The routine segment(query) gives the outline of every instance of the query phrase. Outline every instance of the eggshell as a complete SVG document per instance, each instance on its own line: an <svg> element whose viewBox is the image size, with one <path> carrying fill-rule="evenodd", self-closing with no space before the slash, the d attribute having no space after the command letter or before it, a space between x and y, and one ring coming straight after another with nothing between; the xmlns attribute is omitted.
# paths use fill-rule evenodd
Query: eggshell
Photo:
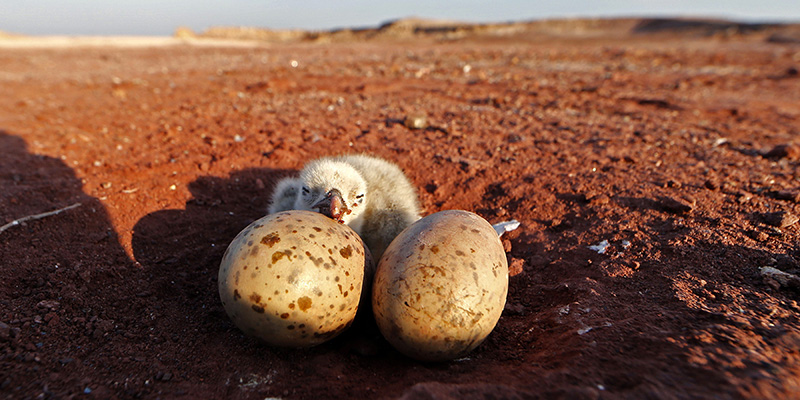
<svg viewBox="0 0 800 400"><path fill-rule="evenodd" d="M493 329L498 321L505 305L508 288L508 267L505 252L497 234L489 223L477 215L469 212L453 210L439 212L419 220L400 233L389 246L380 260L373 285L372 304L376 321L383 335L397 350L413 358L428 361L442 361L460 357L477 347Z"/></svg>
<svg viewBox="0 0 800 400"><path fill-rule="evenodd" d="M365 248L360 238L352 229L318 213L306 211L286 211L266 216L254 222L237 235L226 251L219 270L219 294L225 310L236 326L249 335L262 339L269 344L277 346L305 347L319 344L336 336L351 324L358 309L365 275Z"/></svg>

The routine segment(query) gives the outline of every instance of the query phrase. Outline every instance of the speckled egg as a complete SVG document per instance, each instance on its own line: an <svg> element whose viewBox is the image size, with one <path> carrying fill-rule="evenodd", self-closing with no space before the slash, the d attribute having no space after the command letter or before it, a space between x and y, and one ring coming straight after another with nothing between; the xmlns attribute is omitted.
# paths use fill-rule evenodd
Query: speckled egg
<svg viewBox="0 0 800 400"><path fill-rule="evenodd" d="M254 222L237 235L228 248L222 260L219 272L219 294L224 307L231 320L246 334L262 339L269 344L277 346L305 347L319 344L336 336L351 324L358 310L365 274L365 248L359 236L351 229L319 213L295 210L271 214Z"/></svg>
<svg viewBox="0 0 800 400"><path fill-rule="evenodd" d="M384 337L399 351L413 358L426 361L442 361L460 357L477 347L495 327L504 308L508 289L508 264L502 244L496 232L488 222L474 213L454 210L435 213L416 222L399 234L389 246L380 261L375 276L372 293L372 305L376 321Z"/></svg>

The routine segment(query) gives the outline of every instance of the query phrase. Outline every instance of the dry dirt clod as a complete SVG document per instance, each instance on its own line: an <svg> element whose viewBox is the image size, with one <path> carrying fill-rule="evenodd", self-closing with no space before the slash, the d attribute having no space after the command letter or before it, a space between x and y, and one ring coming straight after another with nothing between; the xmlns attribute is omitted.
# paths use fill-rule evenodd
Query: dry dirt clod
<svg viewBox="0 0 800 400"><path fill-rule="evenodd" d="M719 183L713 180L707 180L704 182L704 186L708 189L711 190L715 190L719 189L720 186Z"/></svg>
<svg viewBox="0 0 800 400"><path fill-rule="evenodd" d="M795 202L800 202L800 191L788 190L782 190L776 191L771 193L774 198L781 200L785 200Z"/></svg>
<svg viewBox="0 0 800 400"><path fill-rule="evenodd" d="M512 257L510 257L511 261L509 264L509 276L515 276L523 272L524 270L524 260L518 258Z"/></svg>
<svg viewBox="0 0 800 400"><path fill-rule="evenodd" d="M752 197L749 193L743 192L742 192L738 194L737 201L739 204L743 204L749 202L752 198Z"/></svg>
<svg viewBox="0 0 800 400"><path fill-rule="evenodd" d="M767 224L776 227L781 228L785 228L795 224L799 220L798 216L786 211L778 211L780 212L766 213L761 215L762 220Z"/></svg>
<svg viewBox="0 0 800 400"><path fill-rule="evenodd" d="M591 204L602 205L608 204L610 201L610 197L605 194L601 194L588 199Z"/></svg>
<svg viewBox="0 0 800 400"><path fill-rule="evenodd" d="M661 208L668 212L678 214L687 213L693 210L697 202L693 199L685 198L680 198L663 196L658 198L658 203Z"/></svg>
<svg viewBox="0 0 800 400"><path fill-rule="evenodd" d="M792 256L783 254L776 256L776 267L781 270L785 271L798 268L800 265Z"/></svg>
<svg viewBox="0 0 800 400"><path fill-rule="evenodd" d="M800 145L789 143L791 144L784 144L778 145L771 149L771 150L764 154L764 157L769 158L780 159L785 158L791 161L798 160L800 159Z"/></svg>
<svg viewBox="0 0 800 400"><path fill-rule="evenodd" d="M751 236L756 240L760 242L766 242L771 237L765 232L760 231L756 232L754 231Z"/></svg>

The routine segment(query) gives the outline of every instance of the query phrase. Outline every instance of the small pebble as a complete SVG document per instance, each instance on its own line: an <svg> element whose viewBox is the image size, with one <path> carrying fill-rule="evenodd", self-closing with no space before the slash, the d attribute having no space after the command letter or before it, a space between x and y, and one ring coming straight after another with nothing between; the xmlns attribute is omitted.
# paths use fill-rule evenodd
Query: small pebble
<svg viewBox="0 0 800 400"><path fill-rule="evenodd" d="M428 125L426 116L418 114L414 114L406 117L403 122L406 127L410 129L425 129Z"/></svg>

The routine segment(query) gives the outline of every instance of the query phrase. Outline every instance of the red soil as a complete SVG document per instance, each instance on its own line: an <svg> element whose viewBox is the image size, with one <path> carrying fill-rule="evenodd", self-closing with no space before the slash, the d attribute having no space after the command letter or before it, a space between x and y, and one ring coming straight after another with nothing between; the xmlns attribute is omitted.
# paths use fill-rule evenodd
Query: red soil
<svg viewBox="0 0 800 400"><path fill-rule="evenodd" d="M0 395L5 398L485 398L800 398L800 325L797 287L761 275L759 267L770 266L794 275L800 269L798 172L800 120L800 46L740 38L643 38L534 41L518 38L433 42L268 45L261 47L205 47L0 49L0 224L78 203L76 208L11 227L0 234ZM511 277L507 308L492 335L466 358L439 364L418 363L397 353L366 323L330 342L307 350L273 349L245 336L229 322L217 295L217 269L226 245L246 225L263 215L276 180L298 170L309 158L345 152L367 152L399 163L417 187L426 214L451 208L475 211L493 223L516 218L523 226L508 235L509 258L519 274ZM409 129L402 119L421 114L427 117L427 129ZM588 248L608 240L604 254Z"/></svg>

